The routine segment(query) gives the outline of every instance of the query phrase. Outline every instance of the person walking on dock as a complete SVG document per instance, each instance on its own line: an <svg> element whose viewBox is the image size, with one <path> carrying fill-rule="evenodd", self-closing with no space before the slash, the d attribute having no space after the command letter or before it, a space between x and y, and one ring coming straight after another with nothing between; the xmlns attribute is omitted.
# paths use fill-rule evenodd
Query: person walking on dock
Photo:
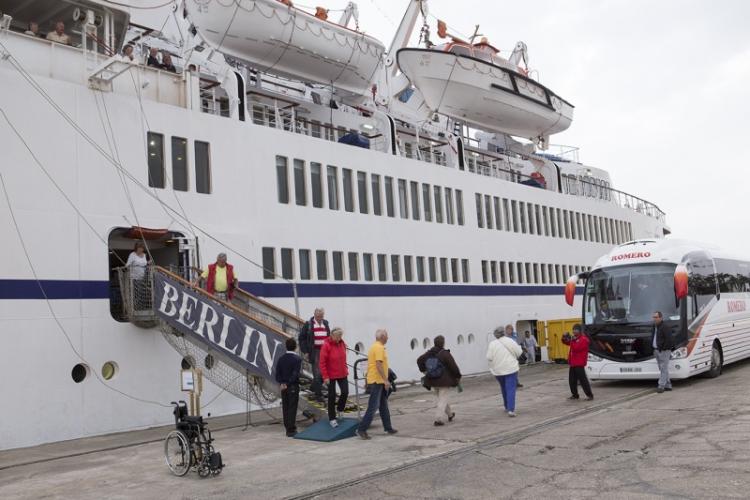
<svg viewBox="0 0 750 500"><path fill-rule="evenodd" d="M669 364L674 344L669 331L663 323L663 317L661 311L655 311L652 316L654 323L652 337L652 346L659 370L660 374L658 382L657 392L660 393L673 390L669 376Z"/></svg>
<svg viewBox="0 0 750 500"><path fill-rule="evenodd" d="M367 431L373 419L375 411L378 410L386 433L395 435L398 431L392 427L386 394L390 387L388 376L389 371L388 358L385 346L388 340L388 334L386 330L380 328L375 335L376 340L368 350L368 364L366 381L370 388L370 394L367 409L357 429L357 435L361 438L366 440L370 439Z"/></svg>
<svg viewBox="0 0 750 500"><path fill-rule="evenodd" d="M417 364L420 371L425 374L425 387L434 389L437 400L437 405L434 423L435 427L445 425L446 416L449 422L455 418L455 413L451 409L449 402L450 393L453 388L458 386L462 375L450 351L444 348L445 338L441 335L434 337L434 346L417 359Z"/></svg>
<svg viewBox="0 0 750 500"><path fill-rule="evenodd" d="M303 354L307 355L313 374L313 380L310 388L318 402L323 402L322 387L322 377L320 371L320 352L326 340L330 335L331 332L328 321L324 319L325 310L321 307L315 309L313 317L303 324L302 328L299 334L300 349Z"/></svg>
<svg viewBox="0 0 750 500"><path fill-rule="evenodd" d="M569 346L568 362L569 364L569 383L571 394L570 399L579 400L578 387L578 383L580 383L588 400L593 400L594 398L585 370L587 364L589 344L589 340L587 336L582 334L582 329L580 324L573 325L573 337L567 332L562 338L562 342Z"/></svg>
<svg viewBox="0 0 750 500"><path fill-rule="evenodd" d="M343 329L337 327L332 330L330 336L325 340L320 353L320 372L324 383L327 387L328 393L328 411L329 423L334 428L338 426L337 413L341 413L345 410L348 396L348 383L347 346L342 339ZM339 388L340 394L338 402L336 400L336 384Z"/></svg>
<svg viewBox="0 0 750 500"><path fill-rule="evenodd" d="M486 357L488 361L490 372L494 375L500 386L505 410L510 417L515 417L515 399L519 366L518 358L522 355L522 348L512 337L512 328L497 327L494 331L495 340L491 341L488 347Z"/></svg>
<svg viewBox="0 0 750 500"><path fill-rule="evenodd" d="M275 375L276 381L280 384L282 405L283 422L285 427L287 437L293 437L296 433L296 419L299 397L299 379L301 368L301 360L300 356L296 354L297 342L292 338L286 339L286 353L282 355L278 362Z"/></svg>
<svg viewBox="0 0 750 500"><path fill-rule="evenodd" d="M525 331L525 336L523 340L523 347L526 353L527 359L526 364L530 365L535 363L536 359L536 350L537 344L536 339L529 331Z"/></svg>
<svg viewBox="0 0 750 500"><path fill-rule="evenodd" d="M215 263L209 265L203 272L200 277L205 281L205 290L220 300L231 301L233 297L234 291L238 286L238 277L233 265L227 263L227 255L224 253L219 253Z"/></svg>

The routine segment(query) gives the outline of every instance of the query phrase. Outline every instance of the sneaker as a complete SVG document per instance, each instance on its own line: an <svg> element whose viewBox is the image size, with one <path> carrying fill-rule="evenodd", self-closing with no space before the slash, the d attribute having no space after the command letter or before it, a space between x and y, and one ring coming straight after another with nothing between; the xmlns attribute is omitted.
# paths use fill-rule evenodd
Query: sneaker
<svg viewBox="0 0 750 500"><path fill-rule="evenodd" d="M298 433L295 431L293 432L287 432L286 435L288 437L293 437Z"/></svg>
<svg viewBox="0 0 750 500"><path fill-rule="evenodd" d="M508 411L508 416L511 417L515 417L516 415L517 414L513 411Z"/></svg>
<svg viewBox="0 0 750 500"><path fill-rule="evenodd" d="M663 393L665 390L666 389L659 387L661 388L657 388L656 392L659 393Z"/></svg>
<svg viewBox="0 0 750 500"><path fill-rule="evenodd" d="M368 435L366 431L363 431L357 430L356 433L360 438L364 440L368 440L371 439L369 435Z"/></svg>
<svg viewBox="0 0 750 500"><path fill-rule="evenodd" d="M456 415L454 411L448 418L448 421L451 422L453 421Z"/></svg>
<svg viewBox="0 0 750 500"><path fill-rule="evenodd" d="M594 400L594 396L593 395L591 396L587 396L586 399L587 401L591 401Z"/></svg>
<svg viewBox="0 0 750 500"><path fill-rule="evenodd" d="M332 428L336 428L339 425L336 419L332 419L334 420L330 420L329 423Z"/></svg>
<svg viewBox="0 0 750 500"><path fill-rule="evenodd" d="M572 400L576 400L580 399L578 395L572 395L567 399Z"/></svg>
<svg viewBox="0 0 750 500"><path fill-rule="evenodd" d="M434 426L443 426L445 425L444 422L440 421L441 420L438 420L434 421Z"/></svg>
<svg viewBox="0 0 750 500"><path fill-rule="evenodd" d="M392 435L396 434L398 432L397 430L392 428L385 431L387 434Z"/></svg>

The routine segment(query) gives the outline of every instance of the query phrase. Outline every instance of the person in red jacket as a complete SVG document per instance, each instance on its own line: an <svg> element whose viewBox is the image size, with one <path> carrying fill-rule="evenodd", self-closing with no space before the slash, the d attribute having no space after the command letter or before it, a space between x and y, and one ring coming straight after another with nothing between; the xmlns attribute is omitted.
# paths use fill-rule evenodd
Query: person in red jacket
<svg viewBox="0 0 750 500"><path fill-rule="evenodd" d="M334 428L338 426L336 410L340 413L343 412L346 406L348 395L348 370L346 354L346 345L342 338L344 331L337 327L332 330L330 335L325 341L321 349L319 362L321 375L324 383L328 388L328 413L330 425ZM336 385L338 385L340 393L338 401L336 403Z"/></svg>
<svg viewBox="0 0 750 500"><path fill-rule="evenodd" d="M588 400L593 400L594 398L585 370L587 364L589 343L588 337L582 334L581 324L576 324L573 328L573 337L566 333L562 338L562 342L569 346L569 354L568 358L569 368L569 381L570 389L572 394L569 399L575 400L579 399L578 388L579 381Z"/></svg>

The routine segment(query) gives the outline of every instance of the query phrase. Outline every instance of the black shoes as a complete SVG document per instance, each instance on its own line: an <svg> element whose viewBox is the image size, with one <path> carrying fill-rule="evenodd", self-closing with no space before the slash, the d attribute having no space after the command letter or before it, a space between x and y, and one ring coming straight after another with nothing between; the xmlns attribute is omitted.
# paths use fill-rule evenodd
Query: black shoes
<svg viewBox="0 0 750 500"><path fill-rule="evenodd" d="M657 388L656 392L659 393L663 393L665 390L666 389L659 387L661 388Z"/></svg>
<svg viewBox="0 0 750 500"><path fill-rule="evenodd" d="M385 431L387 434L392 435L396 434L398 431L395 429L389 429Z"/></svg>
<svg viewBox="0 0 750 500"><path fill-rule="evenodd" d="M298 433L295 431L291 432L286 432L286 436L289 437L293 437Z"/></svg>
<svg viewBox="0 0 750 500"><path fill-rule="evenodd" d="M437 420L435 421L434 422L434 426L443 426L445 425L444 422Z"/></svg>
<svg viewBox="0 0 750 500"><path fill-rule="evenodd" d="M580 399L578 395L572 395L567 399L572 400L576 400Z"/></svg>
<svg viewBox="0 0 750 500"><path fill-rule="evenodd" d="M455 412L454 412L448 417L448 421L451 422L452 422L455 417Z"/></svg>
<svg viewBox="0 0 750 500"><path fill-rule="evenodd" d="M587 396L586 399L587 401L591 401L594 400L594 396L593 395L591 396Z"/></svg>
<svg viewBox="0 0 750 500"><path fill-rule="evenodd" d="M365 431L361 431L357 430L356 433L360 438L364 440L368 440L371 439L367 432Z"/></svg>
<svg viewBox="0 0 750 500"><path fill-rule="evenodd" d="M667 391L672 391L672 387L665 387L664 390Z"/></svg>

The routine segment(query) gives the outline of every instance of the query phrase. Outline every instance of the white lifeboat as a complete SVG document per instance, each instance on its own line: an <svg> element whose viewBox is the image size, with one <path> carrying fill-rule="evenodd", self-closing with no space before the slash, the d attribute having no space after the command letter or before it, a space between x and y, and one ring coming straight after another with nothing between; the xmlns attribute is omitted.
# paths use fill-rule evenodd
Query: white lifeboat
<svg viewBox="0 0 750 500"><path fill-rule="evenodd" d="M266 71L300 80L326 84L354 95L362 95L368 92L380 66L385 48L380 41L363 33L329 21L324 9L318 9L318 17L296 8L289 0L237 0L228 2L217 0L186 0L185 4L189 18L203 39L219 52L252 65L261 71Z"/></svg>
<svg viewBox="0 0 750 500"><path fill-rule="evenodd" d="M497 49L485 43L471 45L464 43L450 43L435 49L403 48L397 52L397 62L400 69L422 95L428 107L432 110L486 129L503 132L514 136L536 140L566 130L571 124L574 107L544 86L528 77L506 60L497 56Z"/></svg>

